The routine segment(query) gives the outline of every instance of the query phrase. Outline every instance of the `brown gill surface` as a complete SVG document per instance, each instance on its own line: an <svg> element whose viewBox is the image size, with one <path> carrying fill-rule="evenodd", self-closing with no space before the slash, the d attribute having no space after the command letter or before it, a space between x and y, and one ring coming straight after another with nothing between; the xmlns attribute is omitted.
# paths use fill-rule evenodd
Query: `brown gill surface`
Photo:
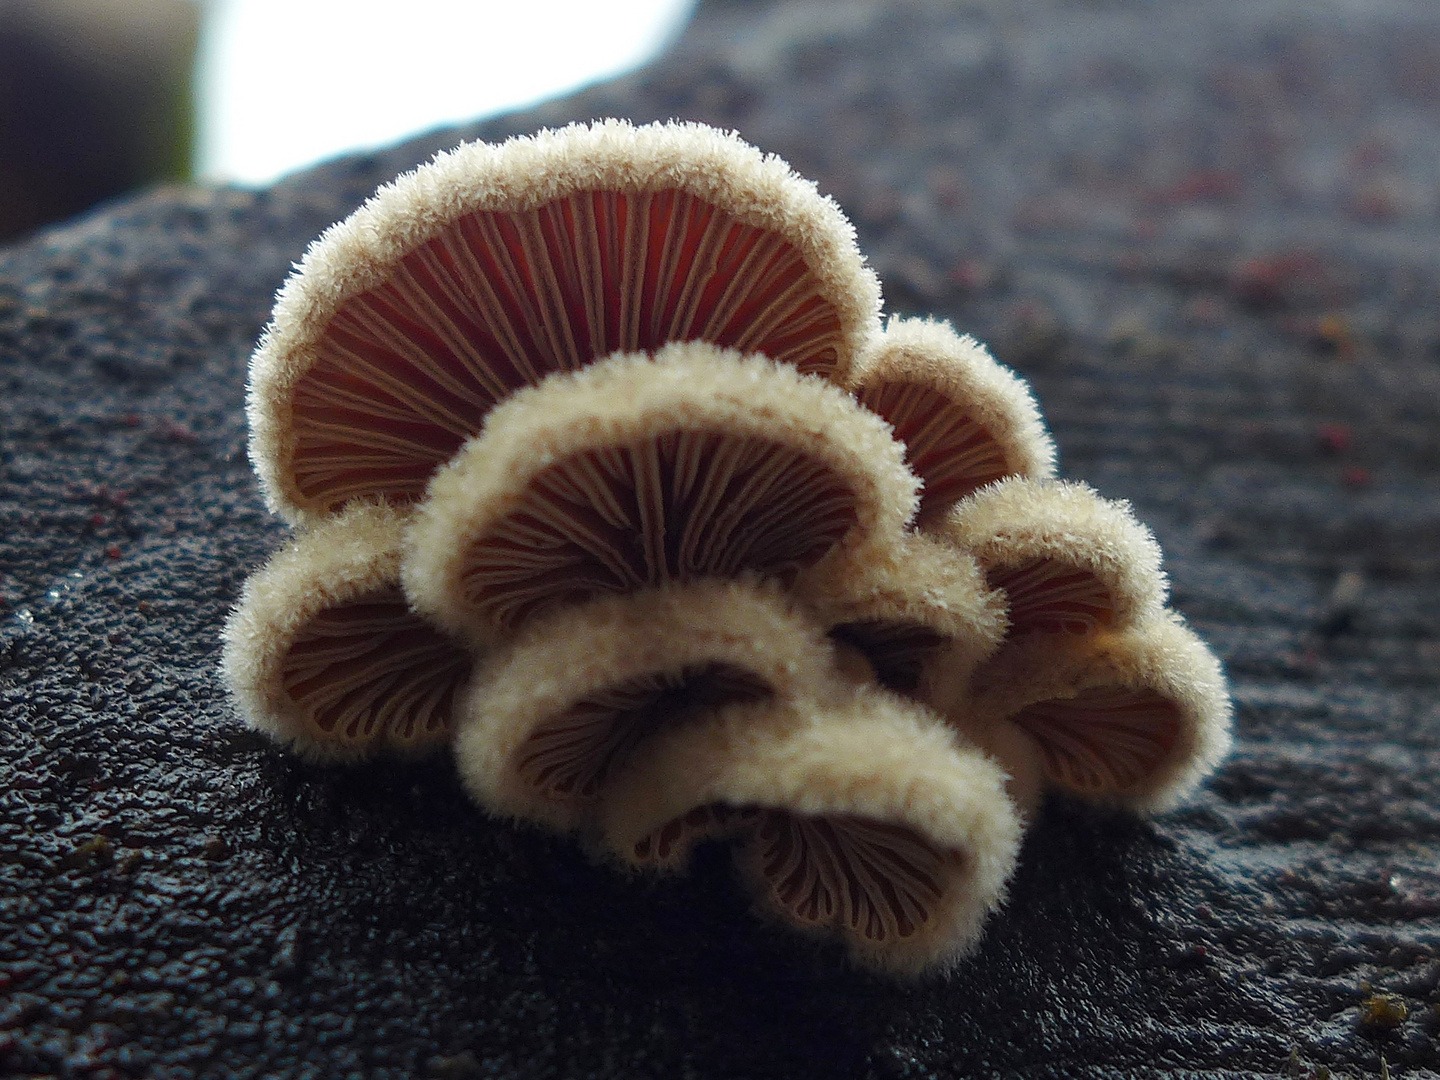
<svg viewBox="0 0 1440 1080"><path fill-rule="evenodd" d="M315 347L315 361L295 389L292 401L297 489L335 509L351 498L369 495L404 504L420 498L430 474L479 429L487 412L515 390L617 351L650 351L669 341L699 339L768 357L823 376L836 369L843 336L839 316L793 245L692 195L675 191L635 194L579 192L525 212L480 211L465 215L399 261L386 282L356 296L338 311Z"/></svg>
<svg viewBox="0 0 1440 1080"><path fill-rule="evenodd" d="M633 678L594 694L538 724L516 751L513 764L520 777L548 800L582 802L599 798L606 776L650 733L728 702L756 700L770 695L774 690L759 676L730 664L714 663Z"/></svg>
<svg viewBox="0 0 1440 1080"><path fill-rule="evenodd" d="M1106 585L1091 572L1051 559L1039 559L1017 567L996 567L986 574L991 587L1003 590L1009 600L1011 636L1032 632L1056 632L1084 634L1111 626L1115 619L1114 599Z"/></svg>
<svg viewBox="0 0 1440 1080"><path fill-rule="evenodd" d="M465 601L499 625L511 627L552 606L694 577L735 575L743 571L782 576L816 562L844 537L857 520L855 495L843 477L797 448L753 436L734 436L722 432L678 430L633 445L583 451L543 469L529 485L525 500L468 546L462 578Z"/></svg>
<svg viewBox="0 0 1440 1080"><path fill-rule="evenodd" d="M1011 719L1038 741L1046 771L1058 785L1077 794L1102 797L1121 794L1143 784L1161 767L1180 735L1181 715L1177 704L1154 690L1101 687L1085 690L1070 698L1041 701L1024 708Z"/></svg>
<svg viewBox="0 0 1440 1080"><path fill-rule="evenodd" d="M958 852L940 849L908 827L845 814L809 815L771 809L762 813L741 855L763 884L771 907L787 920L806 927L836 928L878 946L909 938L926 928L943 898L951 867L963 857Z"/></svg>
<svg viewBox="0 0 1440 1080"><path fill-rule="evenodd" d="M916 622L881 620L863 620L838 625L829 630L832 638L857 650L869 664L877 681L886 688L902 694L912 694L920 687L925 662L951 639L932 628Z"/></svg>
<svg viewBox="0 0 1440 1080"><path fill-rule="evenodd" d="M671 820L634 842L628 856L635 865L667 870L683 865L695 846L707 839L723 839L746 833L753 827L761 812L750 808L735 808L718 802L695 807Z"/></svg>
<svg viewBox="0 0 1440 1080"><path fill-rule="evenodd" d="M1013 472L999 443L956 402L933 388L919 383L887 381L860 389L857 399L893 426L896 438L906 445L906 462L924 482L921 498L921 514L934 514L983 486Z"/></svg>
<svg viewBox="0 0 1440 1080"><path fill-rule="evenodd" d="M399 588L386 588L320 611L297 633L281 665L283 689L307 717L316 738L364 744L376 739L411 745L444 740L450 730L455 694L470 670L469 656L410 612Z"/></svg>

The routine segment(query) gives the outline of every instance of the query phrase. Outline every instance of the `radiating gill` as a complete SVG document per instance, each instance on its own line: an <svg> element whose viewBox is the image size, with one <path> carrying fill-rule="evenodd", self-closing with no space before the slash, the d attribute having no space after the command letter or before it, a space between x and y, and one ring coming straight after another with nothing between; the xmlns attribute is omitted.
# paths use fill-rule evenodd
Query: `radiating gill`
<svg viewBox="0 0 1440 1080"><path fill-rule="evenodd" d="M524 212L483 211L463 215L395 264L386 281L351 299L335 314L313 349L314 360L295 388L291 402L297 488L336 509L348 499L371 494L400 504L418 500L431 473L480 427L489 410L516 390L557 371L574 370L615 351L648 351L668 341L697 339L765 355L809 373L828 374L837 366L843 333L838 313L792 243L682 191L633 194L579 192Z"/></svg>

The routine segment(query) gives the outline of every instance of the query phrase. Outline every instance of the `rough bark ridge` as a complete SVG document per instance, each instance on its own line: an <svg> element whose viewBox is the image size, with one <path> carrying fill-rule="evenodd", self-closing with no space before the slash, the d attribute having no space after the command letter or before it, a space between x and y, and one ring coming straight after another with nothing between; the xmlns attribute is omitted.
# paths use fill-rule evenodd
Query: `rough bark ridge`
<svg viewBox="0 0 1440 1080"><path fill-rule="evenodd" d="M667 56L640 74L526 113L321 167L262 192L167 189L124 203L0 253L0 746L0 1072L98 1076L909 1076L1311 1075L1317 1065L1367 1075L1440 1076L1440 309L1440 9L1425 0L1326 5L1309 0L943 4L881 0L710 0ZM951 981L899 986L845 969L836 954L749 919L720 857L679 883L633 884L562 842L485 820L463 797L448 763L330 770L296 764L241 728L215 676L219 626L244 574L280 542L244 461L244 363L284 271L312 237L383 181L444 145L605 114L706 119L786 157L849 211L897 309L947 315L1033 379L1070 475L1131 500L1165 545L1178 604L1227 658L1238 702L1238 751L1190 808L1147 824L1052 803L1028 842L1010 902L977 955Z"/></svg>

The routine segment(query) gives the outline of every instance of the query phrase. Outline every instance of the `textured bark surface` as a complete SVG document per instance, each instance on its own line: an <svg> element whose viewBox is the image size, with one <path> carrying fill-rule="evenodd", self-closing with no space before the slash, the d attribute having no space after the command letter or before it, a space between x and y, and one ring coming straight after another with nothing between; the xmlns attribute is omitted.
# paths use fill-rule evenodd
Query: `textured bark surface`
<svg viewBox="0 0 1440 1080"><path fill-rule="evenodd" d="M1440 74L1440 7L1410 2L1051 0L956 4L862 0L712 0L666 57L637 75L519 115L318 168L263 192L168 189L118 205L0 254L0 1074L83 1076L925 1077L1317 1074L1440 1076ZM489 821L466 801L447 761L333 770L296 763L241 727L215 675L219 626L246 573L281 542L244 460L243 371L275 289L309 240L383 181L444 145L611 113L643 120L679 114L731 127L818 181L853 217L895 309L948 316L1031 378L1058 440L1064 474L1130 500L1163 541L1178 604L1227 660L1238 707L1238 750L1188 808L1147 823L1052 802L1031 835L1009 901L978 954L949 980L899 986L846 968L837 953L751 919L718 852L679 882L632 883L560 840Z"/></svg>

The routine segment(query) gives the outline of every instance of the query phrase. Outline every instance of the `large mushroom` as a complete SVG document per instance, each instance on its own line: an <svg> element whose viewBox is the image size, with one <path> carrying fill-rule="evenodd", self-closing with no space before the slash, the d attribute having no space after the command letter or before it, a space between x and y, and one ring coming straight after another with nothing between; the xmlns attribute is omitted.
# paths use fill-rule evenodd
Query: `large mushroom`
<svg viewBox="0 0 1440 1080"><path fill-rule="evenodd" d="M973 946L1014 865L1022 827L1048 789L1146 812L1170 806L1215 763L1228 741L1229 704L1218 662L1170 611L1156 543L1125 506L1053 478L1054 450L1026 384L945 323L899 318L880 330L878 289L839 210L778 160L701 125L604 122L492 145L466 145L390 185L315 242L283 289L250 370L251 456L270 507L303 531L250 580L225 629L223 670L246 721L313 759L343 760L454 743L466 789L493 813L598 834L627 865L677 868L703 838L728 839L761 907L786 924L838 936L859 961L898 973L947 967Z"/></svg>
<svg viewBox="0 0 1440 1080"><path fill-rule="evenodd" d="M632 125L612 120L510 140L500 145L469 143L396 180L313 244L277 298L273 318L252 361L249 392L251 456L271 508L292 523L310 524L354 498L377 498L402 506L419 500L432 473L478 431L488 411L515 391L617 351L647 351L671 341L700 340L768 356L804 372L844 379L853 357L878 327L879 287L855 247L852 228L837 207L775 157L766 157L734 136L695 124Z"/></svg>

